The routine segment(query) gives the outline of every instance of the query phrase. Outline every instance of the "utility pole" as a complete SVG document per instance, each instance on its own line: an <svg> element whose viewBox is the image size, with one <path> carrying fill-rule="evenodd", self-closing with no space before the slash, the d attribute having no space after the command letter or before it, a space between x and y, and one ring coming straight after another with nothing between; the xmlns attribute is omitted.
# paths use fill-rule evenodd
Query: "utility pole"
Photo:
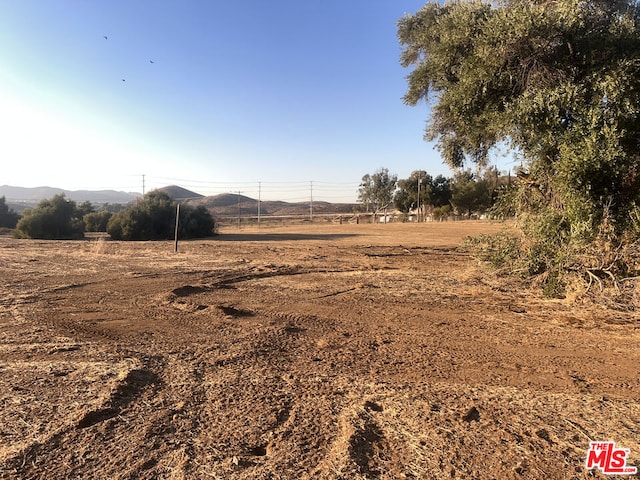
<svg viewBox="0 0 640 480"><path fill-rule="evenodd" d="M261 205L261 182L258 182L258 194L259 192L258 199L258 228L260 225Z"/></svg>
<svg viewBox="0 0 640 480"><path fill-rule="evenodd" d="M145 176L146 175L142 174L142 194L144 198L145 192Z"/></svg>
<svg viewBox="0 0 640 480"><path fill-rule="evenodd" d="M420 223L421 217L420 193L421 193L421 181L420 176L418 176L417 185L418 198L417 203L417 222Z"/></svg>

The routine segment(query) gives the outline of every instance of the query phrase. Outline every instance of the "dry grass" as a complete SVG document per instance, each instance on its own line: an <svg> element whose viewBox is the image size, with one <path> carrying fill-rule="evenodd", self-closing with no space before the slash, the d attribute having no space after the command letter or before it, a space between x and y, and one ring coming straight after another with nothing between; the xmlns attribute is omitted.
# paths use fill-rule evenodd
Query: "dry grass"
<svg viewBox="0 0 640 480"><path fill-rule="evenodd" d="M6 281L0 288L0 451L0 478L206 478L241 479L276 478L364 479L439 478L590 478L583 466L589 439L611 439L631 451L630 465L639 463L639 317L635 312L622 314L587 302L549 301L506 276L493 276L457 247L467 234L497 231L504 225L462 222L454 224L313 226L223 233L217 240L183 242L175 255L170 242L40 242L0 238L0 273Z"/></svg>

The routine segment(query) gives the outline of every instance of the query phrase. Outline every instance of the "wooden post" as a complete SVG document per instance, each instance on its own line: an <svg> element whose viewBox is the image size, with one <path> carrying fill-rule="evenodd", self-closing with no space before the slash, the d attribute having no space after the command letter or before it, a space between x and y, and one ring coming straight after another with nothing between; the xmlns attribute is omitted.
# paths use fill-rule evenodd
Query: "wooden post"
<svg viewBox="0 0 640 480"><path fill-rule="evenodd" d="M178 239L179 223L179 219L180 205L181 204L177 203L176 213L175 230L175 243L174 252L178 252Z"/></svg>

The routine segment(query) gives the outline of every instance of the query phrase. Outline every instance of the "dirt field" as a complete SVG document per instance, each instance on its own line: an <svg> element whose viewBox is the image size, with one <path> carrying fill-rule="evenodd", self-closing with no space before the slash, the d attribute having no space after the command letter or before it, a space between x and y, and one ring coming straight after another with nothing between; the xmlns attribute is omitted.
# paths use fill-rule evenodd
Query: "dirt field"
<svg viewBox="0 0 640 480"><path fill-rule="evenodd" d="M334 225L223 232L216 240L182 242L176 255L171 242L125 243L107 241L45 242L0 238L0 479L539 479L606 478L584 469L589 440L611 440L630 451L628 465L640 466L640 315L605 310L594 305L543 299L511 278L496 278L458 247L464 235L501 230L500 224L462 222L413 225Z"/></svg>

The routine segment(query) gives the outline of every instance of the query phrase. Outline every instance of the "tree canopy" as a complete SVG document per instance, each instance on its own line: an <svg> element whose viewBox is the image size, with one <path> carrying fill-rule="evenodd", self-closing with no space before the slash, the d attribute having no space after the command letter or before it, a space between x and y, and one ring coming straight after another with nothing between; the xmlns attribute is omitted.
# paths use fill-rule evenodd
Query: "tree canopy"
<svg viewBox="0 0 640 480"><path fill-rule="evenodd" d="M398 189L394 197L394 204L397 209L404 213L408 213L412 210L427 204L431 204L430 198L432 178L426 171L421 170L417 170L412 172L409 178L398 180L397 185Z"/></svg>
<svg viewBox="0 0 640 480"><path fill-rule="evenodd" d="M85 232L106 232L108 223L113 215L113 213L106 210L102 210L97 212L89 212L83 215L83 219L85 226Z"/></svg>
<svg viewBox="0 0 640 480"><path fill-rule="evenodd" d="M114 240L164 240L173 238L175 231L176 208L177 204L164 192L154 190L130 207L111 216L107 225L107 231ZM204 206L199 206L195 208L187 205L181 205L179 223L179 234L181 238L200 238L213 235L215 224L214 220Z"/></svg>
<svg viewBox="0 0 640 480"><path fill-rule="evenodd" d="M388 169L383 167L372 174L367 174L363 176L359 189L358 201L363 204L369 209L371 207L374 213L389 206L393 200L398 178L396 174L390 174Z"/></svg>
<svg viewBox="0 0 640 480"><path fill-rule="evenodd" d="M60 194L48 199L42 200L35 209L27 210L17 224L15 234L16 236L24 238L47 239L71 239L82 238L84 234L84 224L82 220L82 211L78 210L76 203L74 201L66 199L64 194Z"/></svg>
<svg viewBox="0 0 640 480"><path fill-rule="evenodd" d="M457 172L452 183L452 194L451 203L459 213L471 218L473 212L479 211L483 212L490 206L491 198L489 185L486 179L479 179L473 172L466 170Z"/></svg>
<svg viewBox="0 0 640 480"><path fill-rule="evenodd" d="M399 20L398 36L402 46L401 65L413 68L407 78L408 88L403 101L410 106L426 100L431 112L424 138L436 141L445 162L455 169L467 164L486 165L494 147L507 144L522 158L524 182L520 182L515 208L524 228L539 242L556 242L551 250L566 252L568 248L595 242L605 231L610 242L619 243L629 234L638 230L635 222L640 194L640 9L637 1L573 0L544 1L504 0L499 2L475 1L429 2L420 11ZM544 267L548 271L563 261L555 254Z"/></svg>
<svg viewBox="0 0 640 480"><path fill-rule="evenodd" d="M6 203L6 199L3 195L0 199L0 228L15 228L19 219L19 215L11 209L9 207Z"/></svg>
<svg viewBox="0 0 640 480"><path fill-rule="evenodd" d="M451 199L451 183L450 179L440 175L434 178L424 170L415 170L410 174L409 178L397 180L397 190L394 197L394 204L397 209L405 213L409 212L420 207L420 210L448 205Z"/></svg>

